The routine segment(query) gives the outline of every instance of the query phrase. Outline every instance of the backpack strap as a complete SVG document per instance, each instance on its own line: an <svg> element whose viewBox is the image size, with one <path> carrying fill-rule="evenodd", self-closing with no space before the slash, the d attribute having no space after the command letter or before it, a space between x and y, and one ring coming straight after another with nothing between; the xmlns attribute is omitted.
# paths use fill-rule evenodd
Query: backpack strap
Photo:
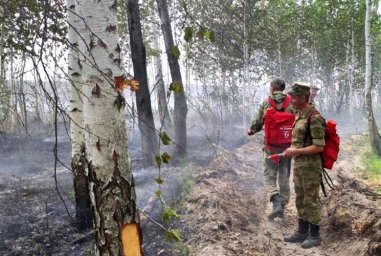
<svg viewBox="0 0 381 256"><path fill-rule="evenodd" d="M291 100L291 96L289 95L287 95L284 100L283 103L282 108L279 110L285 110L288 106ZM268 99L268 101L272 107L276 110L278 110L276 106L276 104L274 100L274 99L269 96Z"/></svg>
<svg viewBox="0 0 381 256"><path fill-rule="evenodd" d="M316 115L316 114L320 114L319 111L314 108L309 114L308 112L307 121L308 125L307 130L308 128L308 133L310 133L310 125L312 117ZM304 139L304 144L303 146L305 147L307 139L307 135L308 137L307 133Z"/></svg>
<svg viewBox="0 0 381 256"><path fill-rule="evenodd" d="M324 196L327 197L326 188L325 190L324 183L324 178L326 182L326 184L332 189L330 190L335 190L334 188L334 184L331 178L328 174L323 165L323 160L322 162L322 176L323 176L320 184L323 192ZM320 114L319 110L313 109L309 115L307 119L308 121L308 128L310 132L310 125L312 117L317 114ZM305 147L305 143L304 141L304 145Z"/></svg>
<svg viewBox="0 0 381 256"><path fill-rule="evenodd" d="M308 125L310 125L312 117L316 115L316 114L320 114L320 112L314 108L309 114L307 119L308 121Z"/></svg>

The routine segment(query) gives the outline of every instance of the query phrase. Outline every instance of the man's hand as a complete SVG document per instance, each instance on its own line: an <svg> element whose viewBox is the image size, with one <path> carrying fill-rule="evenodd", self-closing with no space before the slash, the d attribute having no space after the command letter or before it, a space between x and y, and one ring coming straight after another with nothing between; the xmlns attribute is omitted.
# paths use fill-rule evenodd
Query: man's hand
<svg viewBox="0 0 381 256"><path fill-rule="evenodd" d="M250 136L254 135L255 134L254 131L253 131L250 129L247 130L247 135Z"/></svg>
<svg viewBox="0 0 381 256"><path fill-rule="evenodd" d="M293 158L291 157L298 156L300 153L300 149L294 148L287 148L287 149L283 151L284 156L286 157Z"/></svg>

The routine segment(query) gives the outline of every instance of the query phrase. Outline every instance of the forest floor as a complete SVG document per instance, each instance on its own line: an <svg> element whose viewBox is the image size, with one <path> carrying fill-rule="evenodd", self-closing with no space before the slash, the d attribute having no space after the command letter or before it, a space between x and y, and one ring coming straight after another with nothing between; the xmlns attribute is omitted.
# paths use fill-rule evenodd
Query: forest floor
<svg viewBox="0 0 381 256"><path fill-rule="evenodd" d="M355 169L360 167L360 157L365 146L363 142L363 135L345 137L342 141L340 158L333 171L328 171L336 186L334 192L327 187L328 197L321 196L323 208L323 220L321 226L322 246L306 250L301 248L300 244L292 244L283 242L283 236L294 232L297 227L297 215L294 203L295 196L292 192L290 203L286 207L285 218L281 220L268 221L267 216L271 211L271 206L266 196L262 181L262 164L261 149L257 143L248 143L234 150L222 150L208 167L200 169L195 172L196 188L187 198L182 218L190 230L190 236L186 244L192 248L194 255L226 256L231 255L331 255L339 256L358 255L381 255L381 196L363 182L358 180L354 175ZM381 180L378 185L381 186Z"/></svg>
<svg viewBox="0 0 381 256"><path fill-rule="evenodd" d="M267 215L271 210L271 206L266 197L262 179L262 164L261 143L256 138L218 146L212 144L202 136L189 138L189 146L192 164L164 168L161 173L165 181L162 190L169 203L179 211L181 217L174 222L174 226L180 229L183 239L181 243L173 244L165 241L165 233L161 225L161 207L153 192L157 188L154 179L157 175L156 168L141 170L137 163L133 163L139 207L148 213L142 216L143 247L146 256L159 255L163 256L200 255L210 256L253 255L381 255L381 199L367 183L354 175L360 168L360 156L367 146L364 140L365 133L352 131L339 131L342 141L340 157L330 174L336 186L334 191L328 190L328 197L321 196L323 208L323 219L321 231L323 241L321 246L307 250L302 249L299 244L288 244L283 242L283 236L295 231L297 219L293 193L283 220L267 221ZM4 136L0 138L0 255L94 255L94 242L91 230L84 233L78 232L74 227L68 212L73 215L72 173L65 166L58 164L56 172L52 171L54 161L53 152L54 142L52 133L44 131L43 136L21 140L16 136ZM59 138L58 156L65 165L70 164L70 143L61 131Z"/></svg>

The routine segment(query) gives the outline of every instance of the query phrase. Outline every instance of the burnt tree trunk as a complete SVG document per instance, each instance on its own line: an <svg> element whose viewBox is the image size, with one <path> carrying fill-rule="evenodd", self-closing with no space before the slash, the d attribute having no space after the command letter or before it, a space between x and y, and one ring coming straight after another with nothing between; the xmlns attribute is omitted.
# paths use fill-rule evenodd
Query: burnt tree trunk
<svg viewBox="0 0 381 256"><path fill-rule="evenodd" d="M158 153L158 139L155 128L151 104L150 94L148 86L146 66L146 50L143 41L138 0L127 0L128 18L128 24L130 36L130 42L131 54L133 65L134 75L140 84L140 89L136 91L136 104L138 113L139 121L138 121L141 134L143 157L143 162L144 168L154 164L154 158L156 153Z"/></svg>
<svg viewBox="0 0 381 256"><path fill-rule="evenodd" d="M163 34L167 56L169 64L172 79L172 83L179 83L182 88L180 92L174 93L174 133L175 141L174 155L177 159L186 158L187 156L187 133L186 120L188 111L182 78L178 61L174 56L172 52L174 47L174 43L170 21L169 17L167 4L166 0L156 0L161 21L161 26Z"/></svg>
<svg viewBox="0 0 381 256"><path fill-rule="evenodd" d="M87 171L87 165L85 149L84 123L83 114L82 84L82 73L78 63L79 59L78 40L78 18L76 14L78 8L74 0L67 0L68 16L68 31L69 53L69 74L71 86L70 91L70 125L72 153L71 157L72 157L71 165L73 174L73 180L75 196L76 217L76 224L78 229L82 231L92 227L92 220L91 201L89 193L89 187Z"/></svg>
<svg viewBox="0 0 381 256"><path fill-rule="evenodd" d="M91 202L89 192L89 185L87 173L87 166L85 154L85 147L86 146L82 145L80 154L76 154L76 155L72 157L71 167L73 172L73 180L75 195L76 217L76 225L79 230L85 230L92 227L92 217Z"/></svg>

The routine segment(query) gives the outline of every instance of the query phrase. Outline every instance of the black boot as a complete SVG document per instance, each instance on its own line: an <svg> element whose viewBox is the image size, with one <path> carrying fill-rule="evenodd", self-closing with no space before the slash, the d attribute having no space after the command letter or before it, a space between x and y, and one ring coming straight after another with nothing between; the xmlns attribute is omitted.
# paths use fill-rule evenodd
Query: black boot
<svg viewBox="0 0 381 256"><path fill-rule="evenodd" d="M286 242L293 243L298 243L302 242L307 238L308 234L309 224L308 222L301 219L299 219L298 222L298 229L294 234L287 236L284 237L284 241Z"/></svg>
<svg viewBox="0 0 381 256"><path fill-rule="evenodd" d="M277 217L282 218L283 218L283 209L279 195L280 194L276 194L272 196L270 201L273 203L273 209L271 213L269 214L268 219L271 220L272 220Z"/></svg>
<svg viewBox="0 0 381 256"><path fill-rule="evenodd" d="M320 231L320 227L317 225L311 224L310 222L310 231L308 236L306 240L301 244L302 248L306 249L321 245L321 239L319 229Z"/></svg>

